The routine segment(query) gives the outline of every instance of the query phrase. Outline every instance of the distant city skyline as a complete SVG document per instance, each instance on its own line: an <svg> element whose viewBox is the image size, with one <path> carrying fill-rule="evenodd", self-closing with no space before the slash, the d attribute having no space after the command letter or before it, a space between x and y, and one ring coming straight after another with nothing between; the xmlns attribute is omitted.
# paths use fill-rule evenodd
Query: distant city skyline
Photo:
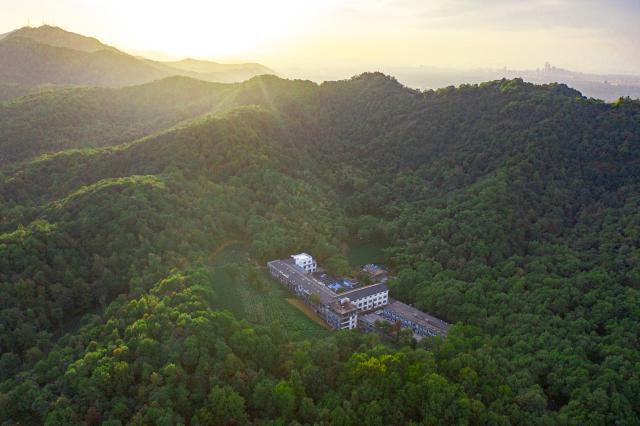
<svg viewBox="0 0 640 426"><path fill-rule="evenodd" d="M236 60L260 62L277 69L324 67L367 70L396 66L424 66L465 69L482 68L537 69L547 61L556 66L582 72L640 74L640 1L616 0L604 2L593 0L535 0L524 2L501 0L312 0L301 2L290 0L259 1L245 0L230 2L195 0L174 1L76 0L5 0L0 18L0 34L30 24L36 26L43 22L97 38L106 43L133 53L153 53L165 59L189 57L227 61Z"/></svg>

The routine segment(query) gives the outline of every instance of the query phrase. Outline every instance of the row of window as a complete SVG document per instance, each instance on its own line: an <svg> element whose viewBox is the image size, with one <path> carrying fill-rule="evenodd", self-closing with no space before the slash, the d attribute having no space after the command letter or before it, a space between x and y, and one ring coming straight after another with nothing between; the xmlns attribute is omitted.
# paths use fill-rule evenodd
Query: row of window
<svg viewBox="0 0 640 426"><path fill-rule="evenodd" d="M385 305L388 301L388 297L385 293L385 295L380 295L370 296L366 299L359 300L356 304L359 309L376 307L381 305Z"/></svg>

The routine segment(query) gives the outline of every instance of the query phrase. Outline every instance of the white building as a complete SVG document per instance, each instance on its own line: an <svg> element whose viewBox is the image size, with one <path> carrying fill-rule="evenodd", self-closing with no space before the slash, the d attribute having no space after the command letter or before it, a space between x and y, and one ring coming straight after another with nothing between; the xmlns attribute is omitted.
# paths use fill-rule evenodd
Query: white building
<svg viewBox="0 0 640 426"><path fill-rule="evenodd" d="M356 328L358 317L358 308L345 297L341 298L321 282L316 280L311 276L302 268L298 267L288 260L274 260L267 263L267 267L272 276L278 280L291 291L313 307L322 318L335 329L346 329L350 330ZM318 296L318 301L312 301L311 299L312 294Z"/></svg>
<svg viewBox="0 0 640 426"><path fill-rule="evenodd" d="M388 294L389 290L385 283L379 283L343 292L335 292L324 283L309 274L317 270L317 264L313 257L306 253L291 255L291 260L274 260L267 263L268 270L273 276L313 307L334 329L342 329L351 330L357 327L359 313L378 309L388 304L389 300ZM312 296L318 297L312 300Z"/></svg>
<svg viewBox="0 0 640 426"><path fill-rule="evenodd" d="M293 258L295 264L303 269L308 273L315 272L317 269L317 263L313 257L306 253L302 253L290 256Z"/></svg>
<svg viewBox="0 0 640 426"><path fill-rule="evenodd" d="M389 301L388 293L389 293L388 287L384 283L380 283L348 291L340 294L340 297L347 298L357 307L360 312L364 311L368 311L387 305Z"/></svg>

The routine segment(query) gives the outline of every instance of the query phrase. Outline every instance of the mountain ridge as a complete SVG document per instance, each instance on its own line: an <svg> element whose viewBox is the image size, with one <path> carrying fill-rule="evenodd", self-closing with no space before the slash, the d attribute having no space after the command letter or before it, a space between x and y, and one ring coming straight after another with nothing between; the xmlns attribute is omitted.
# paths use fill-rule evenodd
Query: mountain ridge
<svg viewBox="0 0 640 426"><path fill-rule="evenodd" d="M14 157L0 168L0 283L0 333L0 380L0 421L46 423L237 424L278 422L370 424L446 423L459 424L632 424L640 413L638 341L640 290L640 102L623 99L613 104L589 99L563 84L534 85L515 78L422 92L408 88L382 73L365 73L347 80L320 84L260 75L240 84L215 84L179 77L121 89L75 88L24 97L0 106L0 155ZM384 342L374 334L342 332L318 339L299 338L278 310L255 308L270 293L257 264L307 250L334 274L355 273L346 260L344 246L372 241L384 245L385 264L397 276L388 282L392 296L453 323L446 339L426 338L417 343L399 333ZM247 250L222 267L212 264L209 255L227 240L243 240ZM67 332L65 325L85 317L80 327Z"/></svg>
<svg viewBox="0 0 640 426"><path fill-rule="evenodd" d="M25 27L6 34L0 41L0 83L36 86L46 84L114 87L136 85L175 75L186 76L212 82L236 82L245 80L259 74L274 73L270 69L262 65L253 63L241 64L221 64L199 60L196 67L202 71L193 70L194 62L176 62L177 67L167 63L132 56L113 47L103 44L99 40L66 31L58 27L43 26L38 28Z"/></svg>
<svg viewBox="0 0 640 426"><path fill-rule="evenodd" d="M83 51L91 53L102 50L119 51L118 49L100 42L98 39L67 31L59 27L47 25L43 25L39 27L23 27L5 34L0 40L16 37L28 38L37 42L57 47L64 47L69 49Z"/></svg>

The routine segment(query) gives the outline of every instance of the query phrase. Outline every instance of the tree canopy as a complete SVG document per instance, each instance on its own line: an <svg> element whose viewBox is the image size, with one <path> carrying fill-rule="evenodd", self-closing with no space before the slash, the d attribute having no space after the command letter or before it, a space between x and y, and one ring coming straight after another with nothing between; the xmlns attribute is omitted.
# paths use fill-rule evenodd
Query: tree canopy
<svg viewBox="0 0 640 426"><path fill-rule="evenodd" d="M176 79L123 89L71 89L33 94L0 105L0 376L0 422L27 424L246 424L250 423L355 424L636 424L640 409L640 102L626 99L611 105L585 97L563 85L535 86L516 79L423 92L407 89L389 76L371 72L343 81L318 84L262 76L241 84L223 85ZM455 324L446 339L428 338L413 346L407 339L382 343L376 336L347 331L312 340L298 338L284 323L258 324L225 311L208 256L227 240L247 241L252 262L259 264L300 251L310 252L336 273L349 271L345 247L363 239L380 241L396 278L390 282L391 295ZM232 271L240 282L260 287L255 265Z"/></svg>

